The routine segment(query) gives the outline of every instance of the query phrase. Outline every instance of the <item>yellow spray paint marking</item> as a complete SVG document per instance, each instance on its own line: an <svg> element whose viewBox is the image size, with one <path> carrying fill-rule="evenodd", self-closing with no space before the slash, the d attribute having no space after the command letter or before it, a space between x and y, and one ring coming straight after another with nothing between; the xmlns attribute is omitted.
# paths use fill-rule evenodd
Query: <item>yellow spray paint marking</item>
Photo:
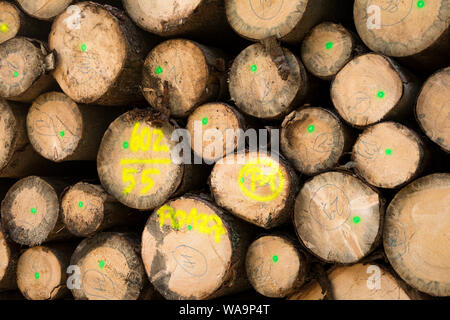
<svg viewBox="0 0 450 320"><path fill-rule="evenodd" d="M285 183L285 179L281 170L278 162L269 158L259 159L253 160L242 167L239 173L238 182L240 188L243 193L252 199L257 201L266 202L273 200L280 194L283 189ZM262 189L260 188L267 185L269 186L270 193L266 195L261 195L258 191Z"/></svg>

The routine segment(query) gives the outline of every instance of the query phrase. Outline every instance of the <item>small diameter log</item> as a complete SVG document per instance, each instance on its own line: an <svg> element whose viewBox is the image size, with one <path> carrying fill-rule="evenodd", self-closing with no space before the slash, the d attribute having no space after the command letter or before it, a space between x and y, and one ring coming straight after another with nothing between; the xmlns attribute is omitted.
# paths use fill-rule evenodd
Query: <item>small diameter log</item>
<svg viewBox="0 0 450 320"><path fill-rule="evenodd" d="M219 102L214 102L203 105L199 107L188 117L186 127L191 138L190 144L192 149L196 155L204 160L208 164L214 164L214 162L222 158L227 154L236 150L239 146L239 142L244 136L244 131L246 127L246 122L243 116L234 108L227 104Z"/></svg>
<svg viewBox="0 0 450 320"><path fill-rule="evenodd" d="M52 26L52 30L49 36L49 45L52 50L56 50L58 57L58 63L53 75L64 92L75 101L81 103L94 103L100 105L122 105L143 100L139 92L140 73L147 49L144 43L144 37L125 14L116 8L92 2L83 2L75 4L56 18Z"/></svg>
<svg viewBox="0 0 450 320"><path fill-rule="evenodd" d="M101 143L97 160L99 178L105 190L119 201L129 207L142 210L152 210L161 205L176 192L180 192L199 185L203 178L198 169L201 166L187 165L177 161L173 161L171 156L177 143L170 139L176 128L171 123L159 120L150 110L143 110L135 109L122 115L113 122L106 132Z"/></svg>
<svg viewBox="0 0 450 320"><path fill-rule="evenodd" d="M227 18L233 29L241 36L250 40L259 41L274 36L286 42L293 43L298 43L312 27L330 17L337 14L337 2L332 0L291 0L287 1L281 0L266 1L252 0L245 1L239 0L225 0Z"/></svg>
<svg viewBox="0 0 450 320"><path fill-rule="evenodd" d="M354 36L345 28L341 25L330 22L323 22L312 29L302 42L301 53L302 60L307 70L315 76L325 80L330 80L362 49Z"/></svg>
<svg viewBox="0 0 450 320"><path fill-rule="evenodd" d="M232 153L216 163L210 175L209 182L211 189L211 193L217 204L236 216L260 227L268 229L281 225L290 219L299 182L295 172L286 161L273 155L269 156L265 153L256 151Z"/></svg>
<svg viewBox="0 0 450 320"><path fill-rule="evenodd" d="M250 287L245 274L245 253L248 247L252 233L250 228L226 213L211 202L200 196L188 195L168 202L154 212L148 220L142 236L142 256L147 274L152 284L166 299L177 300L193 299L198 300L209 299L245 290Z"/></svg>
<svg viewBox="0 0 450 320"><path fill-rule="evenodd" d="M35 18L42 20L51 20L64 11L74 0L16 0L23 10L29 15Z"/></svg>
<svg viewBox="0 0 450 320"><path fill-rule="evenodd" d="M422 88L416 104L415 112L418 122L422 129L429 138L447 152L450 152L450 66L435 73L427 80Z"/></svg>
<svg viewBox="0 0 450 320"><path fill-rule="evenodd" d="M52 161L57 162L72 160L95 160L102 137L108 126L123 110L112 110L108 107L82 105L78 105L65 94L57 92L49 92L38 97L33 103L27 115L27 126L28 136L33 147L40 155Z"/></svg>
<svg viewBox="0 0 450 320"><path fill-rule="evenodd" d="M152 107L165 112L169 111L173 117L186 117L193 108L210 101L218 101L225 97L227 88L225 74L225 55L217 49L210 48L189 40L179 39L164 41L154 48L146 58L143 70L142 87L142 93Z"/></svg>
<svg viewBox="0 0 450 320"><path fill-rule="evenodd" d="M17 261L19 257L19 246L11 241L8 236L4 231L0 222L0 292L11 290L17 289L16 274Z"/></svg>
<svg viewBox="0 0 450 320"><path fill-rule="evenodd" d="M17 268L17 284L22 294L29 300L52 300L62 298L68 294L69 292L66 286L67 276L66 270L70 264L70 258L74 248L70 245L52 244L54 245L41 246L33 247L28 249L22 253L18 261Z"/></svg>
<svg viewBox="0 0 450 320"><path fill-rule="evenodd" d="M332 168L336 166L343 153L351 147L352 139L349 131L333 113L323 108L306 106L305 107L291 113L284 120L281 126L281 138L280 143L283 154L287 157L297 170L308 175L313 175Z"/></svg>
<svg viewBox="0 0 450 320"><path fill-rule="evenodd" d="M137 300L141 292L146 280L144 267L139 253L141 249L140 244L136 237L131 234L106 232L97 234L94 238L87 238L80 243L73 254L71 260L71 265L77 265L80 269L81 281L80 288L71 289L73 296L78 300Z"/></svg>
<svg viewBox="0 0 450 320"><path fill-rule="evenodd" d="M398 120L411 114L413 104L416 98L419 89L417 78L388 58L378 54L370 53L355 58L346 65L337 74L332 82L331 89L331 97L335 107L343 119L353 126L361 128L378 122L384 120Z"/></svg>
<svg viewBox="0 0 450 320"><path fill-rule="evenodd" d="M8 40L18 36L36 37L39 38L44 37L44 34L48 35L47 26L41 22L33 19L24 14L19 8L12 3L5 1L0 1L0 44Z"/></svg>
<svg viewBox="0 0 450 320"><path fill-rule="evenodd" d="M252 242L246 254L246 270L248 278L251 284L256 291L265 296L275 298L283 298L299 289L304 283L306 278L307 266L306 257L299 251L297 242L289 237L281 235L268 235L263 236Z"/></svg>
<svg viewBox="0 0 450 320"><path fill-rule="evenodd" d="M155 0L123 0L124 7L131 18L137 25L147 31L164 37L173 36L196 36L207 37L216 36L219 32L223 37L223 31L229 29L225 16L225 10L223 1L219 0Z"/></svg>
<svg viewBox="0 0 450 320"><path fill-rule="evenodd" d="M405 187L398 192L387 208L383 238L385 252L392 266L402 279L414 288L433 296L450 296L450 279L449 275L450 265L450 210L450 173L436 173L418 179Z"/></svg>
<svg viewBox="0 0 450 320"><path fill-rule="evenodd" d="M20 244L30 246L39 245L46 241L63 239L69 237L69 233L65 230L59 215L60 207L59 196L66 184L62 181L31 176L20 180L13 185L8 192L2 202L1 209L1 214L2 224L12 240Z"/></svg>
<svg viewBox="0 0 450 320"><path fill-rule="evenodd" d="M359 179L348 173L340 172L327 172L316 176L304 184L296 199L294 213L294 224L298 237L307 249L320 259L330 263L353 263L357 262L370 253L379 243L382 230L382 220L384 212L384 202L376 191Z"/></svg>
<svg viewBox="0 0 450 320"><path fill-rule="evenodd" d="M42 93L51 89L55 86L54 80L48 73L54 69L55 65L55 55L47 50L46 45L40 41L21 37L17 37L0 44L0 96L9 100L24 102L31 102Z"/></svg>
<svg viewBox="0 0 450 320"><path fill-rule="evenodd" d="M63 193L61 203L61 213L63 222L66 228L73 234L80 237L86 237L90 236L94 233L118 225L129 225L136 220L137 216L133 215L132 210L126 207L109 195L104 190L101 186L80 182L69 188Z"/></svg>
<svg viewBox="0 0 450 320"><path fill-rule="evenodd" d="M231 97L242 112L254 117L262 119L279 119L288 113L297 105L303 101L308 91L308 77L301 61L286 48L280 48L280 56L274 60L269 51L261 44L253 44L245 49L237 56L232 65L229 80L229 89ZM279 67L288 72L283 75L279 72Z"/></svg>
<svg viewBox="0 0 450 320"><path fill-rule="evenodd" d="M331 287L331 295L334 300L411 300L415 297L410 295L411 293L405 288L406 286L397 279L388 271L380 265L374 264L356 264L351 266L345 266L333 268L328 275ZM316 280L315 279L289 298L289 300L323 300L326 294L322 292L322 288Z"/></svg>
<svg viewBox="0 0 450 320"><path fill-rule="evenodd" d="M396 188L416 178L422 171L425 165L425 147L420 137L416 133L405 126L394 122L382 122L366 129L358 138L353 148L352 159L355 163L355 172L369 183L374 186L382 188Z"/></svg>
<svg viewBox="0 0 450 320"><path fill-rule="evenodd" d="M448 0L424 1L413 0L387 3L382 0L355 0L354 5L354 22L359 35L366 45L372 50L389 56L401 58L416 68L429 69L434 69L442 67L448 64L448 53L450 49L450 32L449 28L450 14Z"/></svg>

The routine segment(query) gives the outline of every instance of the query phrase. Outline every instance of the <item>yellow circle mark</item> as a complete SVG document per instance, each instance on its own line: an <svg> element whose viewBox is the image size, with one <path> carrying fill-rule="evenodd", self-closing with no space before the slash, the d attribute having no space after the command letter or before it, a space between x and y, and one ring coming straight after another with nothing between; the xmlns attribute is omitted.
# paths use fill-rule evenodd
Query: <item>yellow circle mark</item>
<svg viewBox="0 0 450 320"><path fill-rule="evenodd" d="M285 183L285 179L279 165L278 161L274 161L273 159L267 158L262 159L258 158L257 160L253 160L242 167L239 173L238 182L240 188L243 193L252 199L257 201L266 202L270 201L276 198L282 191ZM264 186L269 185L271 193L267 195L263 196L255 192L258 186ZM245 180L245 184L241 182Z"/></svg>

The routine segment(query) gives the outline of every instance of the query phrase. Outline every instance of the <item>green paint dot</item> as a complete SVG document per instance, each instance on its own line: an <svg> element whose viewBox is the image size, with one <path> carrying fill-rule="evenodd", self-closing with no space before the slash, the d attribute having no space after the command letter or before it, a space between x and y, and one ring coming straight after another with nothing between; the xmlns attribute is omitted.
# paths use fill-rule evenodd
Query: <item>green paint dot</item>
<svg viewBox="0 0 450 320"><path fill-rule="evenodd" d="M388 148L386 149L385 150L385 154L388 155L392 155L393 151L392 149Z"/></svg>
<svg viewBox="0 0 450 320"><path fill-rule="evenodd" d="M256 64L252 65L250 69L251 69L252 72L256 72L257 70L258 69L256 65L254 65Z"/></svg>
<svg viewBox="0 0 450 320"><path fill-rule="evenodd" d="M62 137L66 136L65 135L65 132L64 131L60 131L59 135Z"/></svg>
<svg viewBox="0 0 450 320"><path fill-rule="evenodd" d="M84 52L87 50L87 45L86 44L82 44L81 47L81 51Z"/></svg>
<svg viewBox="0 0 450 320"><path fill-rule="evenodd" d="M208 117L207 119L206 117L202 119L202 124L205 125L208 123Z"/></svg>
<svg viewBox="0 0 450 320"><path fill-rule="evenodd" d="M155 70L156 74L158 75L162 73L163 71L163 70L159 65Z"/></svg>
<svg viewBox="0 0 450 320"><path fill-rule="evenodd" d="M31 208L31 210L30 210L32 214L36 214L37 211L36 208Z"/></svg>
<svg viewBox="0 0 450 320"><path fill-rule="evenodd" d="M352 217L354 218L352 219L355 224L358 224L361 220L362 219L358 216L354 216L356 217Z"/></svg>
<svg viewBox="0 0 450 320"><path fill-rule="evenodd" d="M78 204L79 207L82 208L83 208L84 204L81 200Z"/></svg>
<svg viewBox="0 0 450 320"><path fill-rule="evenodd" d="M240 182L243 183L244 183L245 179L242 177L241 179L240 177Z"/></svg>
<svg viewBox="0 0 450 320"><path fill-rule="evenodd" d="M190 225L188 225L188 230L191 230L192 228L192 226Z"/></svg>
<svg viewBox="0 0 450 320"><path fill-rule="evenodd" d="M0 25L0 30L2 33L6 33L9 29L8 25L3 23L3 24Z"/></svg>
<svg viewBox="0 0 450 320"><path fill-rule="evenodd" d="M99 263L100 270L101 269L103 269L105 265L105 263L102 259Z"/></svg>
<svg viewBox="0 0 450 320"><path fill-rule="evenodd" d="M278 262L278 256L276 255L275 254L272 258L272 259L274 263Z"/></svg>
<svg viewBox="0 0 450 320"><path fill-rule="evenodd" d="M385 95L384 91L378 91L377 94L378 99L379 98L383 98Z"/></svg>
<svg viewBox="0 0 450 320"><path fill-rule="evenodd" d="M19 75L19 74L16 70L13 74L13 75L16 79Z"/></svg>
<svg viewBox="0 0 450 320"><path fill-rule="evenodd" d="M126 149L130 148L129 147L129 143L128 142L124 142L123 144L123 148Z"/></svg>
<svg viewBox="0 0 450 320"><path fill-rule="evenodd" d="M425 5L425 1L419 0L421 1L417 1L417 7L419 8L423 8Z"/></svg>
<svg viewBox="0 0 450 320"><path fill-rule="evenodd" d="M334 44L332 43L334 42L327 42L325 46L327 50L333 49L332 48Z"/></svg>
<svg viewBox="0 0 450 320"><path fill-rule="evenodd" d="M36 272L35 275L34 275L36 280L40 278L40 276L38 272Z"/></svg>
<svg viewBox="0 0 450 320"><path fill-rule="evenodd" d="M315 127L312 123L311 125L309 125L307 129L308 131L308 132L312 133L315 129Z"/></svg>

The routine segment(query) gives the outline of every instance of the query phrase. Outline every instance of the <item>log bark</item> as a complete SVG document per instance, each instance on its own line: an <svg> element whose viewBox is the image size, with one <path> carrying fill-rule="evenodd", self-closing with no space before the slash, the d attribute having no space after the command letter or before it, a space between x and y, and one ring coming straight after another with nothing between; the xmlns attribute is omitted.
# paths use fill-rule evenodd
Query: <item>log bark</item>
<svg viewBox="0 0 450 320"><path fill-rule="evenodd" d="M81 285L80 289L71 289L72 293L76 300L137 300L141 292L145 282L145 270L139 253L141 245L134 234L105 232L97 234L94 238L85 238L78 246L72 256L71 261L71 265L76 265L80 268L81 276Z"/></svg>
<svg viewBox="0 0 450 320"><path fill-rule="evenodd" d="M16 37L0 44L0 97L10 100L30 103L42 93L55 87L55 81L49 74L55 67L55 56L53 52L49 52L45 43L38 40L21 37Z"/></svg>
<svg viewBox="0 0 450 320"><path fill-rule="evenodd" d="M144 42L145 36L141 34L124 12L110 6L87 1L73 5L70 12L64 12L55 19L49 38L50 49L56 51L58 58L58 63L53 75L63 91L76 102L103 105L121 105L141 101L142 97L139 93L140 74L142 67L143 60L148 51L146 42Z"/></svg>
<svg viewBox="0 0 450 320"><path fill-rule="evenodd" d="M381 237L384 208L384 201L376 191L359 179L348 173L342 172L327 172L316 176L305 183L296 199L293 222L299 239L307 249L324 262L348 264L357 262L370 253L379 243Z"/></svg>
<svg viewBox="0 0 450 320"><path fill-rule="evenodd" d="M353 148L352 159L355 164L355 172L373 186L383 188L397 188L409 182L418 177L425 167L426 159L426 148L420 136L405 126L394 122L382 122L366 129L358 138Z"/></svg>
<svg viewBox="0 0 450 320"><path fill-rule="evenodd" d="M33 247L26 250L22 253L18 261L17 268L17 284L19 289L26 299L31 300L53 300L63 298L69 294L69 292L66 286L67 276L66 270L70 263L70 258L75 246L68 244L52 244L50 245Z"/></svg>
<svg viewBox="0 0 450 320"><path fill-rule="evenodd" d="M305 282L308 267L306 257L300 250L298 243L295 238L288 235L280 234L274 234L260 237L251 243L246 255L246 270L249 281L256 291L267 297L276 298L282 298L287 296L298 290Z"/></svg>
<svg viewBox="0 0 450 320"><path fill-rule="evenodd" d="M395 196L387 208L383 238L384 249L391 265L400 277L412 287L433 296L450 296L450 281L448 271L450 267L450 250L448 245L450 232L449 200L450 186L450 173L435 173L416 180L399 191Z"/></svg>
<svg viewBox="0 0 450 320"><path fill-rule="evenodd" d="M63 93L55 92L48 92L38 97L29 110L27 117L27 126L28 136L33 147L39 154L45 158L55 162L74 160L95 160L102 137L107 128L112 121L125 110L121 108L112 110L108 107L81 105L77 104Z"/></svg>
<svg viewBox="0 0 450 320"><path fill-rule="evenodd" d="M185 118L196 107L209 101L219 101L225 98L227 91L225 72L227 58L225 54L218 49L210 48L189 40L179 39L165 41L154 48L146 58L143 70L142 93L152 107L178 118Z"/></svg>
<svg viewBox="0 0 450 320"><path fill-rule="evenodd" d="M440 70L429 77L421 89L415 108L415 112L418 123L427 136L441 148L448 153L450 152L450 71L450 67Z"/></svg>
<svg viewBox="0 0 450 320"><path fill-rule="evenodd" d="M282 48L273 42L270 45L254 44L246 48L237 56L232 65L229 78L229 89L231 97L241 111L250 116L267 120L280 119L288 113L297 105L301 103L305 98L308 92L308 77L301 61L286 48Z"/></svg>
<svg viewBox="0 0 450 320"><path fill-rule="evenodd" d="M331 89L331 98L335 107L343 119L354 127L363 128L369 125L385 120L399 120L411 115L412 108L419 89L418 79L408 71L397 64L392 60L384 56L373 53L369 53L357 57L351 61L343 68L337 74L332 82Z"/></svg>
<svg viewBox="0 0 450 320"><path fill-rule="evenodd" d="M170 138L176 128L172 123L159 119L158 115L149 110L135 109L122 115L113 122L105 133L98 153L97 164L100 181L105 190L119 201L129 207L141 210L152 210L161 205L177 192L184 192L188 189L198 186L204 177L202 166L191 165L176 161L172 161L172 152L174 152L176 143Z"/></svg>
<svg viewBox="0 0 450 320"><path fill-rule="evenodd" d="M74 0L16 0L22 9L29 15L37 19L44 20L50 20L54 19L57 15L61 14Z"/></svg>
<svg viewBox="0 0 450 320"><path fill-rule="evenodd" d="M231 154L216 163L210 175L209 182L211 193L217 204L236 216L260 227L268 229L278 226L287 222L290 218L299 182L295 172L281 156L277 159L275 155L269 155L263 152L255 151L249 151Z"/></svg>
<svg viewBox="0 0 450 320"><path fill-rule="evenodd" d="M226 213L202 195L186 195L168 202L153 213L148 220L142 236L142 255L146 271L153 285L166 299L179 300L189 299L200 300L213 298L249 289L249 284L245 274L245 253L248 247L252 233L252 229Z"/></svg>
<svg viewBox="0 0 450 320"><path fill-rule="evenodd" d="M2 224L12 240L20 244L30 246L40 245L44 242L69 238L70 236L69 232L65 229L60 216L60 204L59 195L67 184L65 181L56 179L42 178L35 176L31 176L20 180L13 185L8 192L2 202L1 209L2 217Z"/></svg>
<svg viewBox="0 0 450 320"><path fill-rule="evenodd" d="M448 65L448 53L450 49L450 39L448 2L446 0L428 1L407 1L386 3L379 1L357 0L354 4L354 19L357 31L364 42L371 50L400 59L401 63L406 63L414 68L431 71ZM370 5L379 7L379 21L376 20L376 15Z"/></svg>
<svg viewBox="0 0 450 320"><path fill-rule="evenodd" d="M17 289L16 274L17 262L19 255L20 250L19 246L11 241L7 235L2 228L2 224L0 222L0 292Z"/></svg>
<svg viewBox="0 0 450 320"><path fill-rule="evenodd" d="M280 143L283 154L289 159L296 169L302 173L309 175L313 175L330 169L338 165L339 160L347 150L349 151L353 142L353 137L348 127L343 124L332 112L322 108L305 105L305 106L289 114L284 120L281 126L281 138Z"/></svg>
<svg viewBox="0 0 450 320"><path fill-rule="evenodd" d="M132 225L141 220L131 209L121 204L111 196L99 185L95 185L83 182L80 182L65 190L61 198L61 213L63 222L66 228L73 234L80 237L87 237L111 227Z"/></svg>

